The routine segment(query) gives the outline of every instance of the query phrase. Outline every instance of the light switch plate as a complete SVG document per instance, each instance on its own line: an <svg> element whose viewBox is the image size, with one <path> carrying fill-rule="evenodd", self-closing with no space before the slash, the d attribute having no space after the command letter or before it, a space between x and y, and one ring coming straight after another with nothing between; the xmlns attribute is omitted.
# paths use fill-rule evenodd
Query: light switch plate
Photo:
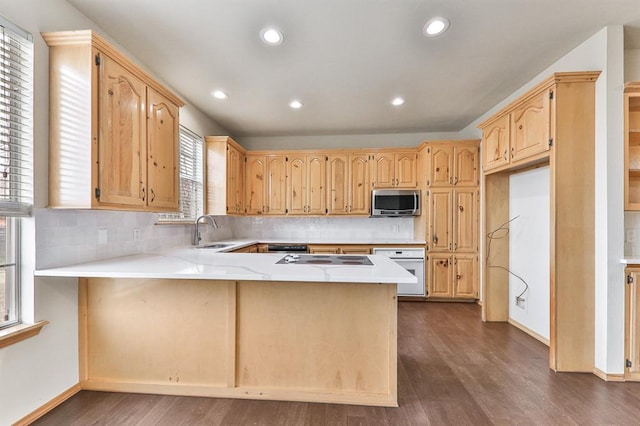
<svg viewBox="0 0 640 426"><path fill-rule="evenodd" d="M626 236L625 241L631 243L636 241L636 230L634 229L626 229Z"/></svg>

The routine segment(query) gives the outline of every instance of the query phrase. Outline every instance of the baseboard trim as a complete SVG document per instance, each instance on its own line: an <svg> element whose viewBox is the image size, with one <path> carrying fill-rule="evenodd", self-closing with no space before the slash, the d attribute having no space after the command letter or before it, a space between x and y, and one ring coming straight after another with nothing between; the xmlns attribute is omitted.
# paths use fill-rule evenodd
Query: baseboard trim
<svg viewBox="0 0 640 426"><path fill-rule="evenodd" d="M546 338L537 333L520 323L516 321L511 318L509 318L508 323L515 327L534 338L547 346L551 346L550 345L549 339Z"/></svg>
<svg viewBox="0 0 640 426"><path fill-rule="evenodd" d="M597 368L594 368L593 373L595 375L605 381L610 382L625 382L624 374L609 374Z"/></svg>
<svg viewBox="0 0 640 426"><path fill-rule="evenodd" d="M13 424L13 426L24 426L28 425L32 423L52 410L70 398L81 390L81 385L78 383L62 393L24 417Z"/></svg>

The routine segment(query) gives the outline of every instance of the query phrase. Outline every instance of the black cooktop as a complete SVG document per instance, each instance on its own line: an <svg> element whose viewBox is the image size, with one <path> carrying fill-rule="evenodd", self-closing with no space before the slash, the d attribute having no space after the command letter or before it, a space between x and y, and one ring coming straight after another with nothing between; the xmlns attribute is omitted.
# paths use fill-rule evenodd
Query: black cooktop
<svg viewBox="0 0 640 426"><path fill-rule="evenodd" d="M276 264L287 264L310 265L332 265L355 266L370 266L374 264L371 261L367 256L351 255L305 255L289 254L278 261Z"/></svg>

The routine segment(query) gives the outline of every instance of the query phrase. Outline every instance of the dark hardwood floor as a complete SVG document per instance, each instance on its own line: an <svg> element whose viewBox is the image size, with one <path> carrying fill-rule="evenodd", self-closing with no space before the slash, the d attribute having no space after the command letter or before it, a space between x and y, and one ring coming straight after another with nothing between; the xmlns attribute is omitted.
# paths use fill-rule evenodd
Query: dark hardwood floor
<svg viewBox="0 0 640 426"><path fill-rule="evenodd" d="M399 408L386 408L325 404L243 400L111 393L82 391L35 423L39 425L370 425L482 425L487 424L510 425L582 425L593 424L640 425L640 383L607 383L591 374L555 373L548 369L548 348L510 325L503 323L481 323L480 308L474 304L428 303L401 302L399 307L398 370L398 388Z"/></svg>

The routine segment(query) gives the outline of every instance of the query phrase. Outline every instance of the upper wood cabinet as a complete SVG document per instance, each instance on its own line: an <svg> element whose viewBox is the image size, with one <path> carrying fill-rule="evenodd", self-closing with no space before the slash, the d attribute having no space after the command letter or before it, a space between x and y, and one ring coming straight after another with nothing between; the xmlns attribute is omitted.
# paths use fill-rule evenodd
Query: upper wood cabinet
<svg viewBox="0 0 640 426"><path fill-rule="evenodd" d="M430 251L450 251L474 253L478 251L478 238L479 206L478 187L474 188L437 188L429 190L429 209L428 216L429 225L427 234L430 238Z"/></svg>
<svg viewBox="0 0 640 426"><path fill-rule="evenodd" d="M214 215L241 215L245 213L244 200L244 183L245 175L246 151L231 138L226 136L206 136L205 141L205 180L206 184L205 193L205 214Z"/></svg>
<svg viewBox="0 0 640 426"><path fill-rule="evenodd" d="M625 84L624 105L624 109L625 167L625 210L640 210L640 82L634 82Z"/></svg>
<svg viewBox="0 0 640 426"><path fill-rule="evenodd" d="M370 196L369 155L365 154L347 154L343 155L329 155L327 163L327 174L328 202L327 204L328 214L342 215L349 214L369 214L370 210Z"/></svg>
<svg viewBox="0 0 640 426"><path fill-rule="evenodd" d="M49 206L55 208L80 208L177 212L179 204L178 148L179 108L185 103L92 31L68 31L41 34L49 46L50 84Z"/></svg>
<svg viewBox="0 0 640 426"><path fill-rule="evenodd" d="M548 157L548 153L555 140L556 100L556 86L555 81L548 79L493 116L479 125L483 135L482 144L483 148L483 169L485 173L491 173L515 166L524 166L530 163L543 160Z"/></svg>
<svg viewBox="0 0 640 426"><path fill-rule="evenodd" d="M282 155L267 155L253 154L249 153L246 157L246 169L245 206L247 214L258 215L283 215L287 213L286 200L286 169L287 157Z"/></svg>
<svg viewBox="0 0 640 426"><path fill-rule="evenodd" d="M377 153L372 156L371 161L371 180L374 188L414 188L418 186L417 171L417 161L418 155L416 151L400 152Z"/></svg>
<svg viewBox="0 0 640 426"><path fill-rule="evenodd" d="M510 145L509 141L511 117L509 113L500 117L483 129L482 144L483 142L483 162L484 170L487 171L510 163Z"/></svg>
<svg viewBox="0 0 640 426"><path fill-rule="evenodd" d="M479 183L479 141L472 140L470 141L452 141L445 144L428 144L427 148L428 168L430 172L427 178L426 186L437 187L462 186L477 186Z"/></svg>
<svg viewBox="0 0 640 426"><path fill-rule="evenodd" d="M299 215L322 215L326 213L326 167L327 159L326 155L320 154L294 154L288 156L287 169L287 196L288 214Z"/></svg>
<svg viewBox="0 0 640 426"><path fill-rule="evenodd" d="M553 90L549 89L536 94L512 110L510 114L511 120L511 158L514 162L548 150L551 144L550 138L551 124L550 117L551 101L553 97Z"/></svg>

